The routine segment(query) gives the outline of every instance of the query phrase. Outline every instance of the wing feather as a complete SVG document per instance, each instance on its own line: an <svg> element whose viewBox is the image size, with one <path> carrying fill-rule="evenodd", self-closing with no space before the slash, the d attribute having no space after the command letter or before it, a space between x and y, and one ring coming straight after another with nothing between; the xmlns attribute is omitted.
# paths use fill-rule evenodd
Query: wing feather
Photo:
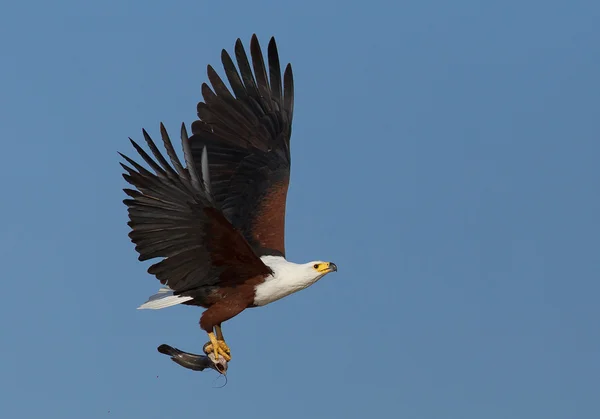
<svg viewBox="0 0 600 419"><path fill-rule="evenodd" d="M271 110L271 94L266 69L261 48L256 35L252 35L250 46L251 50L252 62L255 74L258 90L262 98L267 99L262 101L261 105L265 108L265 111L270 112Z"/></svg>
<svg viewBox="0 0 600 419"><path fill-rule="evenodd" d="M212 66L207 67L208 78L212 88L206 84L202 85L203 101L198 103L197 109L198 119L192 124L191 149L195 162L207 161L210 174L211 193L227 220L240 231L258 254L274 254L285 255L284 237L285 219L285 208L291 161L289 144L291 133L294 94L292 69L288 63L282 77L278 51L274 37L269 41L267 52L267 68L257 36L253 35L250 42L250 61L241 40L237 40L234 47L235 63L227 51L221 51L222 65L231 90L227 88L224 81Z"/></svg>
<svg viewBox="0 0 600 419"><path fill-rule="evenodd" d="M231 224L214 217L220 213L203 183L192 154L189 140L184 124L181 131L185 168L180 164L165 127L161 123L161 137L171 161L170 165L146 131L142 131L154 159L131 139L132 146L153 172L147 169L132 159L120 153L127 164L120 163L124 170L123 178L135 188L124 188L127 198L123 201L128 209L130 236L141 261L162 258L149 267L148 272L156 276L162 284L166 284L178 295L204 287L219 285L222 281L240 283L257 275L266 275L270 272L243 237Z"/></svg>
<svg viewBox="0 0 600 419"><path fill-rule="evenodd" d="M274 98L274 104L278 106L282 104L282 87L281 72L278 51L273 37L268 44L268 54L269 68L270 84L272 95Z"/></svg>
<svg viewBox="0 0 600 419"><path fill-rule="evenodd" d="M245 98L247 95L246 90L238 72L230 56L224 48L221 55L221 59L226 75L236 97L236 98L241 99Z"/></svg>
<svg viewBox="0 0 600 419"><path fill-rule="evenodd" d="M160 131L162 140L166 151L179 177L186 180L185 171L173 147L169 136L167 131L162 122L160 124Z"/></svg>

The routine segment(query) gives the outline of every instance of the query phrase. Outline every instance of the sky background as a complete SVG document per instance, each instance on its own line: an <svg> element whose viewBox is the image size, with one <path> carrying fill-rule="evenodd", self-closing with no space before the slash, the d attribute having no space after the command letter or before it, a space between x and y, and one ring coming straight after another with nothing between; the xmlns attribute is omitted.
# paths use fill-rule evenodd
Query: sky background
<svg viewBox="0 0 600 419"><path fill-rule="evenodd" d="M0 251L2 284L0 311L0 417L5 418L362 418L367 417L489 419L600 418L600 218L600 4L595 1L406 1L402 2L260 1L72 1L5 2L0 13L0 98L1 156ZM141 140L142 126L155 138L162 120L175 138L181 123L191 124L209 63L221 71L220 52L241 37L246 47L255 31L264 46L275 34L283 63L293 63L296 95L292 143L293 164L287 216L287 257L294 261L333 260L340 270L308 289L269 306L243 313L223 326L233 354L227 387L214 371L198 373L181 368L155 350L162 342L197 353L207 339L197 324L201 311L187 306L152 312L135 310L160 284L146 272L129 239L118 151L135 155L126 137Z"/></svg>

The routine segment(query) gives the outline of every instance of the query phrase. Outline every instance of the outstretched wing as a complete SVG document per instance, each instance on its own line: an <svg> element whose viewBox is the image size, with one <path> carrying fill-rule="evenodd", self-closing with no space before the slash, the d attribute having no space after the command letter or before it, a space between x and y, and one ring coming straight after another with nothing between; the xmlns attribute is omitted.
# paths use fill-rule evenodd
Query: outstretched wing
<svg viewBox="0 0 600 419"><path fill-rule="evenodd" d="M120 163L126 171L122 177L137 189L123 189L130 198L123 200L128 208L130 232L129 236L136 247L140 261L156 258L164 258L160 262L153 264L148 271L178 294L204 286L221 285L235 285L257 276L270 274L270 270L253 251L242 235L231 225L214 205L214 200L206 189L201 169L195 164L191 154L188 137L184 125L181 132L186 168L182 165L175 152L165 128L161 123L161 133L164 145L172 165L168 163L148 134L143 130L144 137L154 157L150 157L138 144L130 140L138 153L154 172L148 170L127 156L120 154L130 166Z"/></svg>
<svg viewBox="0 0 600 419"><path fill-rule="evenodd" d="M223 49L221 57L226 76L233 92L231 92L213 68L208 65L208 76L212 89L206 83L202 85L203 102L197 103L198 119L192 124L191 151L197 165L203 162L208 164L207 178L212 195L225 216L244 236L258 255L271 254L285 256L284 232L285 228L285 210L290 171L290 139L292 128L293 106L293 76L291 67L288 63L282 78L277 47L273 37L268 44L268 74L257 37L253 35L250 46L252 67L240 39L235 43L235 57L240 71L235 66L229 54Z"/></svg>

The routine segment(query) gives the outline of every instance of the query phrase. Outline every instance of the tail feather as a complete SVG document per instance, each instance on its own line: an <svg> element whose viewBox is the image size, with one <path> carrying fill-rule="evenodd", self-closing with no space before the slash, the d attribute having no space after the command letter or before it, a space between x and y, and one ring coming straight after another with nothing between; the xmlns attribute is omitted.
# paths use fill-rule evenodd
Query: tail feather
<svg viewBox="0 0 600 419"><path fill-rule="evenodd" d="M165 287L160 289L157 293L151 296L145 303L138 307L138 309L160 309L180 304L187 301L193 299L193 297L187 296L178 295L174 295L173 291L169 287Z"/></svg>

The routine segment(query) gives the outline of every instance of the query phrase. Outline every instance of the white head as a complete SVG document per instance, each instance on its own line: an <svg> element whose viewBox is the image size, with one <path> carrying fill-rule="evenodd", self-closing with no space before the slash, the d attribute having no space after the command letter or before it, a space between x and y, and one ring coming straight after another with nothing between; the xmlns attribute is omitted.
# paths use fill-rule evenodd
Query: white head
<svg viewBox="0 0 600 419"><path fill-rule="evenodd" d="M337 267L334 262L314 261L302 264L291 263L286 261L286 263L278 269L276 275L280 274L291 277L296 277L298 282L303 282L311 284L317 281L328 273L337 271Z"/></svg>
<svg viewBox="0 0 600 419"><path fill-rule="evenodd" d="M280 257L262 256L263 261L272 269L273 273L272 277L256 287L255 298L255 304L262 305L272 302L312 285L325 275L331 272L337 271L337 266L331 262L317 261L301 264L292 263Z"/></svg>
<svg viewBox="0 0 600 419"><path fill-rule="evenodd" d="M321 277L328 273L337 271L337 267L335 263L331 262L318 261L314 261L309 263L305 264L310 272L314 275Z"/></svg>

